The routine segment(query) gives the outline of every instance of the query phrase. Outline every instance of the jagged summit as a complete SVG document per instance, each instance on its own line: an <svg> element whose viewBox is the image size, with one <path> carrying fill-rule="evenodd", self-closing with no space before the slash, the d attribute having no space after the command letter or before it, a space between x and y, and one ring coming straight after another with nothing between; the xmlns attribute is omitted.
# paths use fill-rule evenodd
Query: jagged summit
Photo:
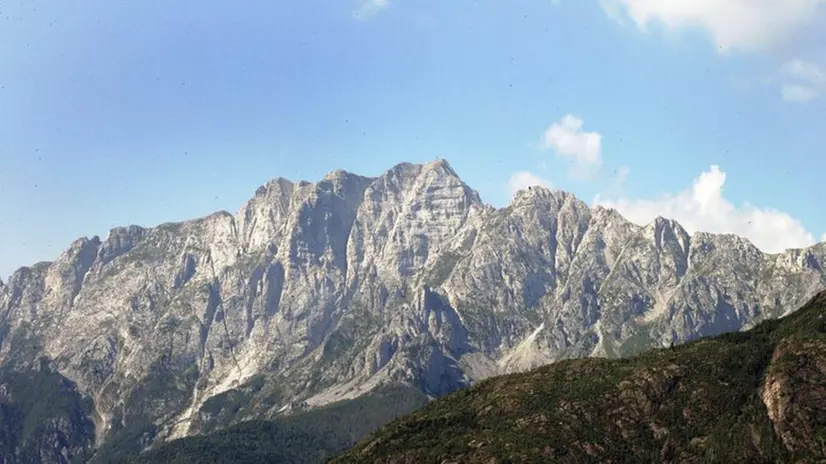
<svg viewBox="0 0 826 464"><path fill-rule="evenodd" d="M350 178L355 178L360 179L371 180L375 178L358 175L342 169L336 169L326 174L323 178L323 180L340 180Z"/></svg>
<svg viewBox="0 0 826 464"><path fill-rule="evenodd" d="M540 186L531 186L524 189L521 189L516 192L510 204L519 204L536 199L548 200L552 200L558 203L570 199L574 201L583 203L575 194L559 189Z"/></svg>
<svg viewBox="0 0 826 464"><path fill-rule="evenodd" d="M437 160L424 163L420 163L402 162L398 163L389 169L386 173L393 172L417 172L426 169L431 169L439 171L451 176L458 177L458 176L448 161L442 158L435 159Z"/></svg>
<svg viewBox="0 0 826 464"><path fill-rule="evenodd" d="M400 162L377 177L366 177L340 169L332 170L319 181L340 180L348 178L357 179L368 184L401 178L414 178L424 172L433 172L436 179L443 176L456 179L464 185L456 172L446 159L440 158L430 162L418 164L407 162ZM240 217L244 211L249 212L249 207L256 202L256 198L261 198L265 203L282 202L286 208L297 188L305 188L317 185L307 181L294 181L281 177L276 177L257 189L254 196L235 216ZM569 201L586 204L574 194L557 188L549 188L538 185L519 190L509 205L521 205L537 199L554 201L558 203ZM125 236L140 237L145 230L151 229L144 226L132 225L124 227L116 227L109 231L109 237L119 242ZM675 220L659 216L645 227L664 228L678 231L680 235L685 234L683 227ZM162 228L177 227L186 222L197 221L208 218L216 214L230 214L226 212L217 212L207 216L180 222L165 223L156 227ZM725 236L744 244L748 239L731 234L712 234L700 231L698 237ZM481 199L476 191L465 185L472 200L481 205ZM606 208L598 205L591 208L597 214ZM609 209L615 214L619 214L615 209Z"/></svg>
<svg viewBox="0 0 826 464"><path fill-rule="evenodd" d="M255 192L255 196L263 196L268 194L274 191L276 192L291 191L295 185L293 181L282 177L279 177L272 179L265 184L259 187Z"/></svg>
<svg viewBox="0 0 826 464"><path fill-rule="evenodd" d="M682 229L679 223L675 220L658 215L649 225L657 229L669 228L672 229Z"/></svg>
<svg viewBox="0 0 826 464"><path fill-rule="evenodd" d="M507 208L485 206L445 160L422 164L400 163L374 178L336 171L315 183L274 179L261 188L233 216L227 213L151 228L136 226L113 228L105 240L79 240L53 262L20 269L0 289L0 366L34 370L43 359L91 401L95 443L134 443L138 446L207 431L247 419L273 417L300 403L312 407L361 395L383 385L402 383L435 397L500 373L514 372L577 356L616 357L742 328L798 306L826 285L826 245L769 256L741 239L711 234L688 235L675 221L659 219L644 227L632 224L613 209L592 208L569 192L538 188L520 192Z"/></svg>
<svg viewBox="0 0 826 464"><path fill-rule="evenodd" d="M449 175L456 177L458 177L458 175L447 160L442 158L439 158L436 160L425 164L425 166L430 168L440 170Z"/></svg>

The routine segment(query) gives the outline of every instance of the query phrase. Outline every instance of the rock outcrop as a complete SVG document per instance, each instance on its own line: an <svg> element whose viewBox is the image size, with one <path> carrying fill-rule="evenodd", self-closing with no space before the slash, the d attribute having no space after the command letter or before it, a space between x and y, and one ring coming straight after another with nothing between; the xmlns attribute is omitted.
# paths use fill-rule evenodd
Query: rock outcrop
<svg viewBox="0 0 826 464"><path fill-rule="evenodd" d="M156 441L193 434L243 420L287 413L295 403L313 407L363 394L382 384L404 382L436 397L496 374L519 371L575 356L617 357L751 326L764 319L781 316L825 287L826 245L766 255L742 237L687 232L675 221L659 218L645 227L630 223L614 210L592 208L569 193L537 187L519 192L509 206L499 209L485 205L443 159L426 165L400 164L374 179L336 170L315 184L276 179L261 187L235 215L223 211L201 219L149 228L135 226L113 229L106 239L79 239L55 261L19 269L0 289L0 365L19 370L36 368L42 357L94 404L95 444L128 443L138 450ZM248 401L239 405L231 399L243 392Z"/></svg>
<svg viewBox="0 0 826 464"><path fill-rule="evenodd" d="M496 462L609 462L720 463L745 462L784 463L823 462L826 457L826 291L784 319L765 321L747 332L734 332L694 341L681 346L652 350L628 360L582 359L564 361L523 373L492 378L440 399L370 435L332 463L380 463L385 464L431 462L491 463Z"/></svg>

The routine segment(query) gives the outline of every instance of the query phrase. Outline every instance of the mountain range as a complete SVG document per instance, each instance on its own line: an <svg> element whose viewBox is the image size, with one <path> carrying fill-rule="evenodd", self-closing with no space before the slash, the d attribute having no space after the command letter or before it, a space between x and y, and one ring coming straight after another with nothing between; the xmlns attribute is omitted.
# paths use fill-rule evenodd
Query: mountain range
<svg viewBox="0 0 826 464"><path fill-rule="evenodd" d="M360 463L389 464L430 462L493 463L515 462L604 463L639 462L666 463L826 463L826 291L809 301L802 309L782 319L764 321L751 330L700 339L669 349L651 350L636 357L617 360L585 359L564 361L523 373L493 378L447 396L383 428L330 464Z"/></svg>
<svg viewBox="0 0 826 464"><path fill-rule="evenodd" d="M404 385L434 399L497 375L521 372L566 359L587 357L618 358L754 326L764 320L785 316L826 287L826 244L766 255L743 237L698 232L690 235L675 221L659 217L648 225L632 224L613 209L590 207L570 193L538 187L520 191L504 209L486 205L443 159L427 164L400 163L377 177L365 177L337 170L315 183L278 178L267 183L235 214L219 212L203 218L149 228L134 225L112 229L107 238L79 238L56 260L18 269L0 289L0 458L8 462L69 462L132 455L169 440L213 432L244 421L280 418Z"/></svg>

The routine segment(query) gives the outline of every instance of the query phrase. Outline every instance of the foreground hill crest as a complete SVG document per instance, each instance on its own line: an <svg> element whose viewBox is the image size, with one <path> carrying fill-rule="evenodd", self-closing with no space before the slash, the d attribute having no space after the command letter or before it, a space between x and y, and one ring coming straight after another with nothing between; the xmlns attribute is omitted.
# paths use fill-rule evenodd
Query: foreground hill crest
<svg viewBox="0 0 826 464"><path fill-rule="evenodd" d="M826 291L783 320L766 321L750 331L703 339L672 349L655 350L627 360L575 360L562 362L525 373L491 379L436 401L372 435L333 463L365 462L378 463L447 462L478 463L505 462L721 462L822 462L826 453Z"/></svg>
<svg viewBox="0 0 826 464"><path fill-rule="evenodd" d="M616 211L588 205L567 192L535 188L519 192L508 206L498 209L487 206L444 160L421 165L402 163L373 179L335 170L315 184L278 178L261 187L235 215L223 211L200 219L150 228L132 226L113 229L106 239L78 239L56 261L19 269L0 290L0 366L20 372L40 368L42 359L91 403L94 447L114 443L140 450L154 442L208 431L250 418L265 418L364 394L380 386L402 382L434 398L496 374L527 370L557 360L587 356L616 357L750 326L763 319L782 316L824 288L825 245L768 255L738 236L698 233L691 236L676 222L660 218L643 227L628 222Z"/></svg>

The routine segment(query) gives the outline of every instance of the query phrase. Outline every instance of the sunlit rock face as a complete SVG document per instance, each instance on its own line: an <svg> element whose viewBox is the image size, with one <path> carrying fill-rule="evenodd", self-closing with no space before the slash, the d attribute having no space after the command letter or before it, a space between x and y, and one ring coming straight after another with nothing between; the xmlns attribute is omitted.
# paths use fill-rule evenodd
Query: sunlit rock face
<svg viewBox="0 0 826 464"><path fill-rule="evenodd" d="M143 448L153 442L210 430L253 417L265 417L357 396L389 382L406 382L435 397L496 374L524 370L565 358L591 356L615 357L746 327L800 305L824 288L825 245L768 256L741 237L700 233L691 236L675 221L660 218L645 226L630 223L614 210L592 208L569 193L537 187L521 191L501 210L485 205L444 160L422 165L401 163L374 179L336 170L315 184L277 179L263 185L235 215L223 211L201 219L149 228L135 226L113 229L106 239L79 239L55 261L20 269L0 286L0 364L20 372L38 368L42 358L91 404L95 447L121 436Z"/></svg>

